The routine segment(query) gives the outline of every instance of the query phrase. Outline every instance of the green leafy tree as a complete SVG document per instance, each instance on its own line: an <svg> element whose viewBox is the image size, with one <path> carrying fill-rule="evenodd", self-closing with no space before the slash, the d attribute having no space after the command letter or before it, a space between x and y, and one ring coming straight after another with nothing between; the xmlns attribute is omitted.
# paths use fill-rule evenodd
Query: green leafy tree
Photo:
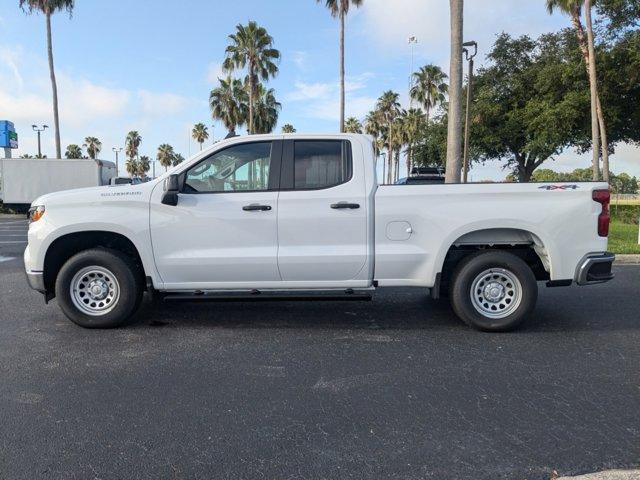
<svg viewBox="0 0 640 480"><path fill-rule="evenodd" d="M138 150L142 140L142 138L138 132L139 131L130 131L127 135L125 142L125 150L126 156L130 159L134 159L138 157Z"/></svg>
<svg viewBox="0 0 640 480"><path fill-rule="evenodd" d="M149 171L151 166L151 162L149 157L145 155L139 157L139 160L135 163L137 163L137 168L136 175L142 178L146 177Z"/></svg>
<svg viewBox="0 0 640 480"><path fill-rule="evenodd" d="M280 52L273 47L273 39L264 27L260 27L255 21L251 21L246 25L237 24L235 33L229 35L230 42L225 51L226 57L223 63L223 69L228 72L246 68L248 72L246 82L249 100L248 117L249 134L254 134L254 113L255 101L258 96L258 84L260 80L267 80L277 74L278 70L277 64L280 59Z"/></svg>
<svg viewBox="0 0 640 480"><path fill-rule="evenodd" d="M80 147L76 144L71 144L67 146L65 153L65 157L68 159L81 159L82 157L82 151ZM25 158L29 158L27 157L22 157Z"/></svg>
<svg viewBox="0 0 640 480"><path fill-rule="evenodd" d="M447 119L446 114L435 118L427 124L426 122L419 132L414 149L413 162L413 166L438 167L445 169L447 148Z"/></svg>
<svg viewBox="0 0 640 480"><path fill-rule="evenodd" d="M267 89L261 84L257 84L254 109L254 133L259 134L264 134L271 133L276 126L281 108L281 104L276 99L274 89Z"/></svg>
<svg viewBox="0 0 640 480"><path fill-rule="evenodd" d="M209 102L213 120L220 120L227 130L230 136L235 136L237 128L245 124L247 116L248 97L240 80L228 76L226 79L218 79L220 85L211 91Z"/></svg>
<svg viewBox="0 0 640 480"><path fill-rule="evenodd" d="M407 176L410 175L413 164L414 147L418 139L420 134L426 126L427 122L427 115L418 109L409 109L404 116L402 120L403 125L402 125L407 146L407 158L406 162L407 170Z"/></svg>
<svg viewBox="0 0 640 480"><path fill-rule="evenodd" d="M57 85L54 66L51 21L51 17L55 12L65 10L71 15L74 7L74 0L19 0L19 5L25 12L32 13L35 11L43 13L46 21L46 27L47 47L50 78L52 90L55 142L56 150L56 158L61 158L61 149Z"/></svg>
<svg viewBox="0 0 640 480"><path fill-rule="evenodd" d="M177 153L175 154L174 155L172 161L172 165L175 166L183 162L185 159L182 154Z"/></svg>
<svg viewBox="0 0 640 480"><path fill-rule="evenodd" d="M357 118L353 117L346 118L344 131L347 133L354 133L359 134L363 133L363 127L361 123Z"/></svg>
<svg viewBox="0 0 640 480"><path fill-rule="evenodd" d="M602 141L602 151L604 178L607 182L609 178L609 165L607 129L605 122L603 108L598 90L598 84L596 72L596 59L593 41L593 29L591 23L591 2L587 3L589 8L585 11L587 19L587 30L582 23L582 11L585 6L585 0L546 0L546 5L549 13L559 10L570 17L584 61L589 81L589 87L593 102L592 129L593 159L593 180L598 180L599 174L599 146Z"/></svg>
<svg viewBox="0 0 640 480"><path fill-rule="evenodd" d="M102 145L98 138L89 136L85 138L84 142L84 147L86 148L88 156L92 159L96 159L100 151L101 151Z"/></svg>
<svg viewBox="0 0 640 480"><path fill-rule="evenodd" d="M140 171L139 162L134 158L128 158L126 162L125 163L125 168L130 177L132 178L138 175L139 169Z"/></svg>
<svg viewBox="0 0 640 480"><path fill-rule="evenodd" d="M198 123L193 126L192 132L192 136L198 143L201 151L204 142L209 138L208 130L204 123Z"/></svg>
<svg viewBox="0 0 640 480"><path fill-rule="evenodd" d="M296 131L296 130L292 124L286 123L288 124L284 124L282 128L282 133L286 133L284 134L291 133L295 133Z"/></svg>
<svg viewBox="0 0 640 480"><path fill-rule="evenodd" d="M345 132L345 45L345 20L351 5L357 8L362 5L363 0L317 0L318 3L324 3L334 18L339 18L340 24L340 132Z"/></svg>
<svg viewBox="0 0 640 480"><path fill-rule="evenodd" d="M171 166L174 159L175 154L172 145L166 144L161 144L158 148L157 155L157 159L161 166L165 167L165 171Z"/></svg>
<svg viewBox="0 0 640 480"><path fill-rule="evenodd" d="M589 98L582 66L567 61L562 43L556 36L544 36L536 41L526 36L515 39L506 34L500 34L488 58L491 65L479 70L476 82L477 87L471 115L472 158L481 161L493 159L504 161L507 168L511 169L521 183L529 181L534 171L545 162L585 136L585 120L588 116Z"/></svg>
<svg viewBox="0 0 640 480"><path fill-rule="evenodd" d="M448 77L439 66L430 64L420 68L418 72L413 73L413 85L410 91L411 98L417 101L424 109L427 123L429 121L431 110L441 105L445 102L448 89L448 85L446 81Z"/></svg>

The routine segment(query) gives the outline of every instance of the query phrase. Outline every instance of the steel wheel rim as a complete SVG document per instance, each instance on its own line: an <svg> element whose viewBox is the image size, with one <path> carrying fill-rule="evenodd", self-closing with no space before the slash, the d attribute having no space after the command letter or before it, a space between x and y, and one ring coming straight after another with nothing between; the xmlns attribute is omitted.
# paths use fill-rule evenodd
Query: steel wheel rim
<svg viewBox="0 0 640 480"><path fill-rule="evenodd" d="M120 293L120 289L119 284L114 274L106 268L99 266L89 266L83 268L76 273L72 279L70 286L70 290L71 298L75 306L82 312L91 316L99 316L107 314L114 309L118 302Z"/></svg>
<svg viewBox="0 0 640 480"><path fill-rule="evenodd" d="M470 293L472 304L476 311L487 318L496 319L501 319L506 317L516 311L522 300L522 287L520 281L514 273L508 270L501 268L492 268L484 271L475 277L470 288Z"/></svg>

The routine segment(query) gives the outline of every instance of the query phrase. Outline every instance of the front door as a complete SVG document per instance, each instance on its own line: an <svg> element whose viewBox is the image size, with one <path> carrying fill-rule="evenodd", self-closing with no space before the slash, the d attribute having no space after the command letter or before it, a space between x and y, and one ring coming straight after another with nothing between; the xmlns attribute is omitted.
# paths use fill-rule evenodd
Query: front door
<svg viewBox="0 0 640 480"><path fill-rule="evenodd" d="M277 263L277 201L282 145L280 141L236 144L215 153L191 167L184 174L184 187L179 195L178 206L167 206L154 201L151 206L151 225L153 249L157 268L166 289L254 288L260 285L276 284L281 280Z"/></svg>
<svg viewBox="0 0 640 480"><path fill-rule="evenodd" d="M283 282L296 282L301 287L364 287L370 284L368 265L368 210L362 153L352 153L351 141L322 139L310 140L286 140L282 161L281 190L278 202L278 228L279 246L278 263Z"/></svg>

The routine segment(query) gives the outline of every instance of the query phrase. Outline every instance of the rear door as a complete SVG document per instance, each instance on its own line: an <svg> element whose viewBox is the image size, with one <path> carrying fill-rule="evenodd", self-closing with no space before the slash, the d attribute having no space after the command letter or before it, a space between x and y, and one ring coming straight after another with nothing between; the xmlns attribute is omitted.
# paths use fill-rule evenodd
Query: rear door
<svg viewBox="0 0 640 480"><path fill-rule="evenodd" d="M339 287L343 286L364 287L370 283L367 266L367 204L363 165L355 163L350 140L296 139L285 141L283 151L281 185L278 203L278 266L283 282L297 282L302 287ZM362 153L355 156L355 162L363 162Z"/></svg>

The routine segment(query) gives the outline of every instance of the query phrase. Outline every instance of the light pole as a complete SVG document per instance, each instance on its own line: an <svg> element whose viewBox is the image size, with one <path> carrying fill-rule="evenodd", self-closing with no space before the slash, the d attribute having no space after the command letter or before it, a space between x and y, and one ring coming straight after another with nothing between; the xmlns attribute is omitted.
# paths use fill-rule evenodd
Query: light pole
<svg viewBox="0 0 640 480"><path fill-rule="evenodd" d="M41 149L41 134L45 129L50 128L46 125L42 125L41 129L36 124L32 125L32 129L37 132L38 155L38 158L42 158Z"/></svg>
<svg viewBox="0 0 640 480"><path fill-rule="evenodd" d="M466 111L465 123L464 140L463 165L463 183L467 183L469 166L469 149L470 127L470 113L473 90L473 78L474 58L477 54L478 46L477 42L473 41L463 42L463 51L468 62L468 83L467 88ZM469 48L473 47L473 53L470 53Z"/></svg>
<svg viewBox="0 0 640 480"><path fill-rule="evenodd" d="M115 154L116 175L117 178L119 175L119 170L118 157L119 153L124 149L121 147L112 147L112 150Z"/></svg>
<svg viewBox="0 0 640 480"><path fill-rule="evenodd" d="M414 53L415 47L418 43L418 39L414 34L408 38L408 43L411 49L411 65L410 69L408 94L409 100L409 108L412 108L413 102L411 95L411 89L413 85L414 61Z"/></svg>

